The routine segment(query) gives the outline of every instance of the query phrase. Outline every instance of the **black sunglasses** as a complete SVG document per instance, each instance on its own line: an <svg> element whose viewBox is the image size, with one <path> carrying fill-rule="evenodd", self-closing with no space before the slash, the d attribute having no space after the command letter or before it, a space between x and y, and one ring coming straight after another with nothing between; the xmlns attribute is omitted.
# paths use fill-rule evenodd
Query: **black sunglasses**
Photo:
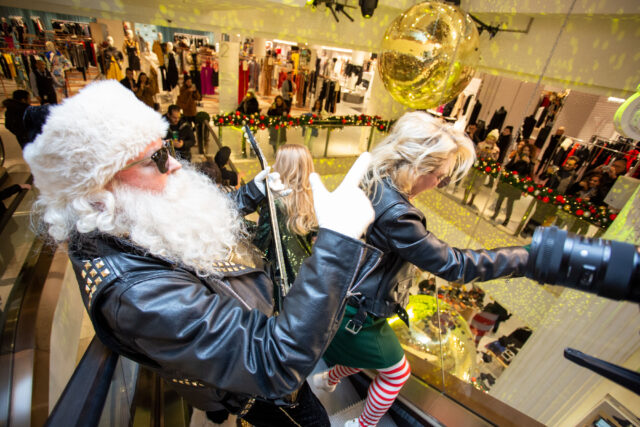
<svg viewBox="0 0 640 427"><path fill-rule="evenodd" d="M168 172L167 164L170 153L169 149L166 144L150 156L137 161L131 163L125 166L122 170L125 170L148 160L152 160L156 166L160 173L164 174Z"/></svg>

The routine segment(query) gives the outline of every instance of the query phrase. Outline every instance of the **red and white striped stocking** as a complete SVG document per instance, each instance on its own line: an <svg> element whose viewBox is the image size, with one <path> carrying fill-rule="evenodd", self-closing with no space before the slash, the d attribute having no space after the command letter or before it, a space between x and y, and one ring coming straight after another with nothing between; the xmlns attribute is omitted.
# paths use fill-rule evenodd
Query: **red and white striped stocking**
<svg viewBox="0 0 640 427"><path fill-rule="evenodd" d="M402 360L396 364L388 368L378 370L378 374L369 387L368 394L363 413L359 418L359 423L361 427L376 426L380 419L392 405L404 384L405 384L411 375L410 367L404 355Z"/></svg>
<svg viewBox="0 0 640 427"><path fill-rule="evenodd" d="M360 372L361 369L349 367L341 365L336 365L331 369L329 370L328 375L328 379L329 385L335 385L339 383L341 379L354 374Z"/></svg>

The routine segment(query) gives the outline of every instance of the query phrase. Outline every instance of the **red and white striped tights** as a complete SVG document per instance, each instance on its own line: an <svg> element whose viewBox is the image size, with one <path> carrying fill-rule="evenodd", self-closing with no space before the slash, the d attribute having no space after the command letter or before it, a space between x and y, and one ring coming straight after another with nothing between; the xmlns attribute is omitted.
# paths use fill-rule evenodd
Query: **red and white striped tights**
<svg viewBox="0 0 640 427"><path fill-rule="evenodd" d="M364 410L358 420L361 427L365 427L376 426L378 422L391 406L399 393L402 387L410 377L410 367L404 355L401 361L387 368L382 369L378 369L378 374L373 381L369 388ZM328 373L328 381L330 385L336 384L343 378L361 371L357 368L353 368L341 365L335 365Z"/></svg>

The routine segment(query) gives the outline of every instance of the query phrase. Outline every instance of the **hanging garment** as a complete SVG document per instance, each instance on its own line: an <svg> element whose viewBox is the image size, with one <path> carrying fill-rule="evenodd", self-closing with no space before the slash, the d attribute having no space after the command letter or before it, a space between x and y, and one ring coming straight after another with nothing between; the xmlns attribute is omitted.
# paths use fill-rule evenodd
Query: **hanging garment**
<svg viewBox="0 0 640 427"><path fill-rule="evenodd" d="M213 69L210 62L206 61L208 62L202 68L200 74L201 83L202 91L201 90L202 95L213 95L215 92L214 87L212 83L212 79Z"/></svg>
<svg viewBox="0 0 640 427"><path fill-rule="evenodd" d="M167 78L167 86L164 86L169 89L167 90L171 90L177 86L179 77L178 70L174 53L170 52L168 55Z"/></svg>
<svg viewBox="0 0 640 427"><path fill-rule="evenodd" d="M138 42L134 40L125 40L123 47L123 51L126 53L128 60L129 67L135 71L140 71L141 64L140 63L140 52Z"/></svg>
<svg viewBox="0 0 640 427"><path fill-rule="evenodd" d="M152 46L152 52L155 53L157 57L160 64L165 64L164 51L161 44L158 40L155 40Z"/></svg>
<svg viewBox="0 0 640 427"><path fill-rule="evenodd" d="M489 132L494 129L502 130L502 127L506 118L507 112L502 106L500 109L496 110L493 115L487 128Z"/></svg>
<svg viewBox="0 0 640 427"><path fill-rule="evenodd" d="M239 69L238 92L238 104L242 101L248 90L249 84L249 72L248 65L247 61L241 61L239 65Z"/></svg>
<svg viewBox="0 0 640 427"><path fill-rule="evenodd" d="M538 135L535 141L535 146L539 149L541 149L544 145L551 131L551 126L547 125L539 131Z"/></svg>
<svg viewBox="0 0 640 427"><path fill-rule="evenodd" d="M257 90L259 89L260 67L258 63L253 59L249 63L249 85L251 89Z"/></svg>
<svg viewBox="0 0 640 427"><path fill-rule="evenodd" d="M469 118L469 120L468 124L476 124L477 119L479 114L482 107L482 103L478 100L475 105Z"/></svg>
<svg viewBox="0 0 640 427"><path fill-rule="evenodd" d="M536 124L536 120L534 116L529 116L524 119L524 120L522 132L522 138L525 140L529 139L534 129Z"/></svg>

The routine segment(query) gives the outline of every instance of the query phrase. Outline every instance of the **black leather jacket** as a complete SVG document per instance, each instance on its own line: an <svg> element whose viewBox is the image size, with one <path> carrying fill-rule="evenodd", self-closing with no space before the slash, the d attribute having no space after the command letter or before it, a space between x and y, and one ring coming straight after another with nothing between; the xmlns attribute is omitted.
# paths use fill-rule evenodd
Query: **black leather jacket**
<svg viewBox="0 0 640 427"><path fill-rule="evenodd" d="M354 317L356 322L362 321L367 312L378 317L388 317L397 313L401 314L408 301L413 270L413 266L432 273L446 280L468 282L477 278L484 281L508 275L517 276L524 276L529 253L522 247L512 247L489 250L463 250L450 247L428 231L423 213L412 205L409 200L394 188L387 179L370 195L375 211L375 220L367 231L366 242L384 252L380 263L354 291L362 295L350 299L349 304L361 308L359 316Z"/></svg>
<svg viewBox="0 0 640 427"><path fill-rule="evenodd" d="M380 257L379 251L359 241L321 228L311 256L304 264L284 303L280 316L273 317L272 283L264 271L225 262L214 262L223 277L199 277L188 268L148 254L128 241L97 233L78 235L70 242L69 253L85 303L97 335L109 348L146 366L158 373L193 405L204 410L226 409L237 410L252 396L283 404L282 398L298 389L326 349L341 322L349 289L357 285ZM262 197L254 183L249 183L234 195L243 213L253 211Z"/></svg>

